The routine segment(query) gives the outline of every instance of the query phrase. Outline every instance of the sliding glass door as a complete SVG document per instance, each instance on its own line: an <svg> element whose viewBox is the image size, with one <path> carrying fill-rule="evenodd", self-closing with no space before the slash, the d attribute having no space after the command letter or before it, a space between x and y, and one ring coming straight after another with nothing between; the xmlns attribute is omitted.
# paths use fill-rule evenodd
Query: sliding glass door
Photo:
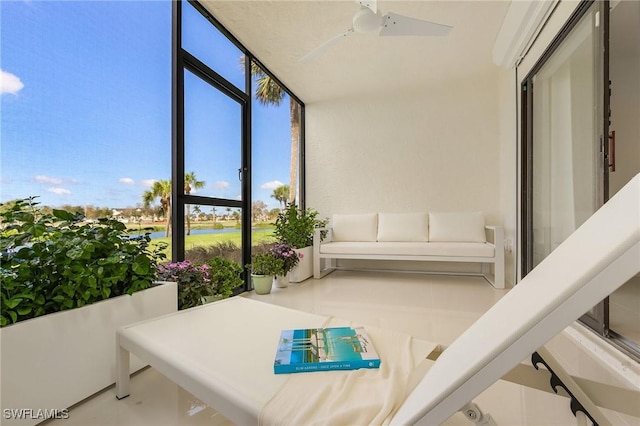
<svg viewBox="0 0 640 426"><path fill-rule="evenodd" d="M524 130L525 174L523 194L528 194L524 200L524 248L523 271L528 272L544 259L607 200L608 194L607 146L609 101L608 88L606 34L608 22L608 2L584 2L523 83L523 97L526 116ZM607 300L584 315L583 321L604 335L607 327Z"/></svg>

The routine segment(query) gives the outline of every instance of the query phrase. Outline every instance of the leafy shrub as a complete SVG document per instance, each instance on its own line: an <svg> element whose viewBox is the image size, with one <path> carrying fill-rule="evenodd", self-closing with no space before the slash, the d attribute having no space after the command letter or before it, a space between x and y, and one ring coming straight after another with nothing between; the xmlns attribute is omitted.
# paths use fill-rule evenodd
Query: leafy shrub
<svg viewBox="0 0 640 426"><path fill-rule="evenodd" d="M240 275L244 272L242 267L236 262L220 257L214 257L206 263L210 266L210 278L215 294L219 295L223 298L227 298L231 296L236 288L240 287L245 283Z"/></svg>
<svg viewBox="0 0 640 426"><path fill-rule="evenodd" d="M265 253L257 253L252 256L252 263L246 266L251 269L252 274L257 275L276 275L280 274L284 267L284 260L270 251Z"/></svg>
<svg viewBox="0 0 640 426"><path fill-rule="evenodd" d="M209 264L197 265L188 260L178 262L174 262L162 265L158 265L158 271L157 276L159 280L178 282L178 309L185 309L200 305L205 297L215 295L214 289L211 283L210 268Z"/></svg>
<svg viewBox="0 0 640 426"><path fill-rule="evenodd" d="M321 220L317 218L318 212L309 208L305 210L299 209L295 203L289 203L279 214L276 220L275 225L274 234L280 242L289 244L298 249L313 245L313 235L316 227L323 227L327 225L327 220Z"/></svg>
<svg viewBox="0 0 640 426"><path fill-rule="evenodd" d="M189 260L158 265L158 280L176 281L178 285L178 309L182 310L203 304L206 299L211 296L218 296L225 298L231 296L236 288L241 286L245 283L241 277L243 270L239 264L234 261L215 256L206 263L197 264Z"/></svg>
<svg viewBox="0 0 640 426"><path fill-rule="evenodd" d="M200 264L205 263L216 257L222 257L230 260L234 260L236 263L241 264L241 255L242 255L240 247L231 241L221 241L209 246L197 246L185 251L185 259L191 260L195 264Z"/></svg>
<svg viewBox="0 0 640 426"><path fill-rule="evenodd" d="M220 230L224 229L224 227L222 223L217 222L213 224L212 227L215 230Z"/></svg>
<svg viewBox="0 0 640 426"><path fill-rule="evenodd" d="M53 209L51 214L41 211L32 197L2 205L0 212L1 225L0 236L0 278L3 284L0 290L1 306L0 326L51 313L79 307L112 297L133 293L151 286L156 277L157 262L164 258L163 246L150 247L149 234L133 238L127 235L125 224L113 219L100 219L96 222L84 223L82 214Z"/></svg>

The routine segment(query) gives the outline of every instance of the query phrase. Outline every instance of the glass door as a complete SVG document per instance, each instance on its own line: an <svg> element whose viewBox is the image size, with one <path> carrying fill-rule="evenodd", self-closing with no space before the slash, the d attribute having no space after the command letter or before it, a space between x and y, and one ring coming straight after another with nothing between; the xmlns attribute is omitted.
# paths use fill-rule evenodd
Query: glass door
<svg viewBox="0 0 640 426"><path fill-rule="evenodd" d="M242 159L244 106L243 102L227 94L186 68L184 74L184 192L185 258L201 262L210 260L213 256L221 256L235 261L242 265L242 231L241 220L235 221L229 211L236 211L240 218L243 205L242 175L243 165Z"/></svg>
<svg viewBox="0 0 640 426"><path fill-rule="evenodd" d="M527 194L524 203L524 273L534 268L602 205L608 198L608 177L607 162L609 109L608 102L607 50L608 2L586 2L581 5L525 80L522 86L525 116L524 136L525 170L523 194ZM608 301L606 300L588 312L582 320L602 334L606 333Z"/></svg>
<svg viewBox="0 0 640 426"><path fill-rule="evenodd" d="M249 262L250 234L247 218L250 195L250 98L247 92L247 67L239 65L245 63L245 52L218 27L198 2L174 2L174 25L173 116L174 124L172 178L173 221L172 260L188 260L199 265L219 257L234 261L242 268Z"/></svg>

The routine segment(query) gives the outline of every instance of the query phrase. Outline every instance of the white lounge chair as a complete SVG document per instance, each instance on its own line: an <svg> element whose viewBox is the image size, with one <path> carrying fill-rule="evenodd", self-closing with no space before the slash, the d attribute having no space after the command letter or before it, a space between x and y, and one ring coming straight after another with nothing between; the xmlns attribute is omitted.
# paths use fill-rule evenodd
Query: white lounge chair
<svg viewBox="0 0 640 426"><path fill-rule="evenodd" d="M638 175L587 221L440 355L392 417L391 424L440 424L520 363L562 330L640 271L640 175ZM184 388L238 424L256 424L265 405L283 388L288 375L273 375L272 364L279 333L283 329L321 326L328 318L238 297L125 327L118 331L118 370L116 390L119 399L129 395L128 357L132 352ZM418 357L436 348L436 344L414 340L410 349ZM595 413L597 423L607 424L606 418Z"/></svg>

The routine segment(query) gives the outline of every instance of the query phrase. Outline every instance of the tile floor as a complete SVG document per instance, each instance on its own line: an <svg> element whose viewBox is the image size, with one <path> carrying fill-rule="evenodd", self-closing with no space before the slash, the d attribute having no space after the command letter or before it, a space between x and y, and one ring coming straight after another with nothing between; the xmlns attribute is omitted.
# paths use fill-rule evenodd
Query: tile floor
<svg viewBox="0 0 640 426"><path fill-rule="evenodd" d="M262 296L247 292L246 297L320 314L344 318L364 324L404 331L417 337L447 345L504 295L507 291L493 289L483 278L383 272L337 271L321 280L308 280L285 289L276 289L269 295ZM147 368L135 375L131 382L131 396L121 401L116 400L112 387L78 405L71 410L69 419L47 422L59 426L105 426L109 425L130 426L159 425L231 425L231 422L164 377L152 368ZM499 380L474 400L484 411L490 413L498 425L576 425L565 397ZM632 388L630 382L595 360L563 332L546 345L565 367L569 366L571 374L608 383L619 387ZM603 410L613 425L640 425L640 418L608 410ZM445 425L470 425L459 412L447 421Z"/></svg>

